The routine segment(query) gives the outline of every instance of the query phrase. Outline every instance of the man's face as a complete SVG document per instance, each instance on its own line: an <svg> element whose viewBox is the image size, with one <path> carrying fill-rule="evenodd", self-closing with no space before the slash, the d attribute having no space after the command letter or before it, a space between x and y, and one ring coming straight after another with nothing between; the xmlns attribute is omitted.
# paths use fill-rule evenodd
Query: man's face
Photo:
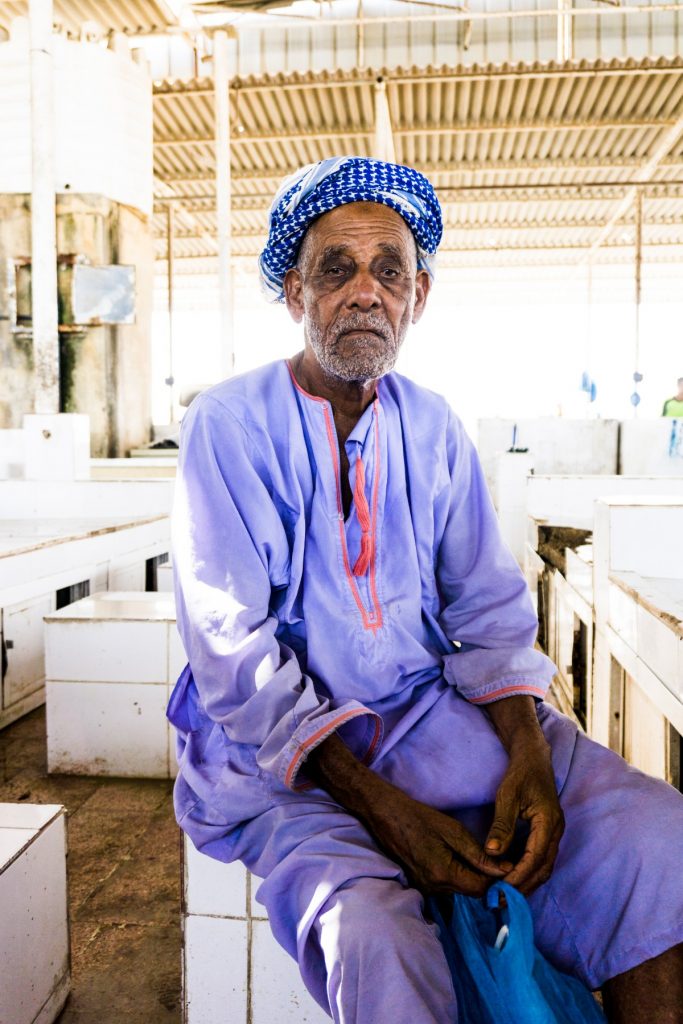
<svg viewBox="0 0 683 1024"><path fill-rule="evenodd" d="M352 203L340 207L322 216L309 229L302 245L297 268L289 271L285 278L285 296L289 311L297 322L304 322L306 341L326 375L343 381L363 383L383 376L394 366L409 324L417 321L423 310L430 283L428 273L416 270L416 249L413 235L402 217L392 209L375 203Z"/></svg>

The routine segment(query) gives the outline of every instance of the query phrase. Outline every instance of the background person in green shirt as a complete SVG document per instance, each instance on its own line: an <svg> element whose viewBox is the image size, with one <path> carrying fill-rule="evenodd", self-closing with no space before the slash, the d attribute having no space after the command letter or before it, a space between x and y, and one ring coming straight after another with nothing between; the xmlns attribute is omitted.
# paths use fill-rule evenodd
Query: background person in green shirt
<svg viewBox="0 0 683 1024"><path fill-rule="evenodd" d="M663 406L662 413L663 416L683 418L683 377L679 377L677 382L678 386L678 391L675 396L665 401Z"/></svg>

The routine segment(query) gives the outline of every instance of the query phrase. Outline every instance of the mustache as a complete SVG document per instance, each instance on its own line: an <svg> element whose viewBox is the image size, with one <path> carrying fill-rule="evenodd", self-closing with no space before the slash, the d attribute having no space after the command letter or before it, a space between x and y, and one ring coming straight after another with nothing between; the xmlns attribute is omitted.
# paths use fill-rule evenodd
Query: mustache
<svg viewBox="0 0 683 1024"><path fill-rule="evenodd" d="M337 321L334 325L333 334L336 341L343 334L354 331L369 331L377 334L386 341L390 341L392 336L391 326L384 316L372 313L350 313Z"/></svg>

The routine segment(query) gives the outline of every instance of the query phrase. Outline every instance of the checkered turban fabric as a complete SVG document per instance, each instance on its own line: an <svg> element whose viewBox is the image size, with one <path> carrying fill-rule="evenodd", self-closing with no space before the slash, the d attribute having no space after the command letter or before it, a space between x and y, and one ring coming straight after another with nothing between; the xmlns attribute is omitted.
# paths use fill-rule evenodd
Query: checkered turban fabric
<svg viewBox="0 0 683 1024"><path fill-rule="evenodd" d="M403 217L414 235L418 250L418 266L434 277L434 258L443 233L441 209L434 188L426 177L409 167L361 157L344 157L327 159L301 169L282 183L271 206L269 217L269 237L259 260L262 289L269 301L280 302L284 301L283 282L286 272L295 265L300 245L307 230L317 218L339 206L354 202L375 202L392 208Z"/></svg>

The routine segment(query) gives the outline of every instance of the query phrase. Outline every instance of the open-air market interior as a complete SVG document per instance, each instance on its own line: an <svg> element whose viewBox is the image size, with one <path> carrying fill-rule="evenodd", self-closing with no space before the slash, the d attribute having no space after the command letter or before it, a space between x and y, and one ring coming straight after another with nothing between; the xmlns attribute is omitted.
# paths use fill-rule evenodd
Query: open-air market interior
<svg viewBox="0 0 683 1024"><path fill-rule="evenodd" d="M181 422L197 395L224 380L299 354L305 335L281 303L266 300L258 273L273 201L282 180L317 161L355 156L410 167L430 180L442 209L443 230L429 302L398 355L397 372L446 399L474 442L504 541L525 578L538 621L537 646L557 667L546 700L584 733L645 773L683 790L683 0L0 0L0 1024L322 1024L328 1017L271 931L255 871L202 854L176 824L172 793L177 771L175 731L165 711L188 659L176 626L171 527ZM345 484L357 505L359 470Z"/></svg>

